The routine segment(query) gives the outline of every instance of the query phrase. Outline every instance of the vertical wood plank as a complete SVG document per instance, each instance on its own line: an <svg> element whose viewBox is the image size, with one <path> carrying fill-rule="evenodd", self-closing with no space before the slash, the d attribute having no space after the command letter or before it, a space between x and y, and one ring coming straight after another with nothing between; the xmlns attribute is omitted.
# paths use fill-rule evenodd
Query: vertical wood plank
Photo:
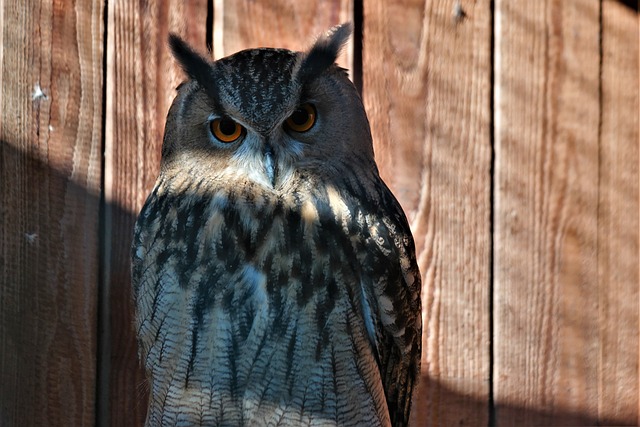
<svg viewBox="0 0 640 427"><path fill-rule="evenodd" d="M635 251L628 256L612 252L603 241L616 242L623 231L622 226L634 223L614 220L608 228L602 226L603 184L610 175L617 184L619 171L603 172L611 167L603 162L604 144L618 147L613 152L632 154L631 142L615 135L607 142L599 139L599 119L607 114L600 104L600 88L607 84L607 77L600 81L600 2L576 0L514 1L496 0L495 122L496 168L495 211L495 388L497 425L625 425L630 420L604 410L604 387L616 388L623 393L632 392L637 405L637 388L624 387L617 379L604 372L607 364L621 374L629 367L618 358L627 346L619 344L611 357L608 333L620 327L622 322L633 322L633 326L623 328L623 333L629 335L636 372L631 381L637 382L637 274L634 285L617 285L611 275L603 274L603 258L637 259L637 190L635 194L635 233ZM603 301L615 312L620 308L620 298L633 298L636 314L626 310L623 319L604 316ZM635 290L624 296L608 297L613 289ZM606 197L612 197L620 189L609 188ZM617 112L619 107L611 105L611 110ZM635 180L637 186L637 153Z"/></svg>
<svg viewBox="0 0 640 427"><path fill-rule="evenodd" d="M7 1L0 2L0 227L0 426L55 426L90 425L94 424L97 324L98 230L101 154L103 9L101 1Z"/></svg>
<svg viewBox="0 0 640 427"><path fill-rule="evenodd" d="M130 281L130 247L135 219L155 181L159 170L160 154L166 116L177 85L185 78L169 54L167 39L170 31L179 34L203 53L206 47L207 0L133 2L124 0L108 1L107 82L107 95L105 141L105 232L106 236L104 281L107 285L103 343L103 355L108 361L101 369L108 385L103 387L104 399L99 420L102 425L142 425L147 411L147 390L141 366L138 362Z"/></svg>
<svg viewBox="0 0 640 427"><path fill-rule="evenodd" d="M639 49L638 10L618 1L604 0L602 4L602 111L600 147L598 218L598 260L600 343L598 359L598 389L600 425L639 425L638 411L639 397L638 356L639 340L638 336L639 286L638 264L639 254L638 150L639 138Z"/></svg>
<svg viewBox="0 0 640 427"><path fill-rule="evenodd" d="M293 0L259 1L242 0L238 1L214 0L214 18L213 39L214 57L218 59L244 49L258 47L277 47L300 51L311 45L314 37L325 32L329 27L353 20L353 0L308 1L302 2ZM338 59L339 64L348 69L352 68L353 39L351 39Z"/></svg>
<svg viewBox="0 0 640 427"><path fill-rule="evenodd" d="M487 425L488 417L490 328L489 324L491 144L490 136L491 56L491 1L397 1L364 2L363 47L363 96L372 126L376 156L383 177L402 204L413 228L423 280L423 346L422 375L419 392L413 403L414 425Z"/></svg>

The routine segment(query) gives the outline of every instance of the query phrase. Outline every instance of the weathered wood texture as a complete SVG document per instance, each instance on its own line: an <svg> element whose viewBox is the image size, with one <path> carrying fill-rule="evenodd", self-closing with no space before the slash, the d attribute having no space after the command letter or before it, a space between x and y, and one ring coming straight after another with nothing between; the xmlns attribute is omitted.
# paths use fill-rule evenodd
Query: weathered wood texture
<svg viewBox="0 0 640 427"><path fill-rule="evenodd" d="M0 5L0 210L0 426L53 426L92 425L95 419L98 265L98 228L101 169L101 144L103 36L102 2L2 1Z"/></svg>
<svg viewBox="0 0 640 427"><path fill-rule="evenodd" d="M353 0L308 1L304 2L292 0L260 1L239 0L214 0L213 53L216 59L244 49L258 47L277 47L300 51L310 46L316 36L326 31L329 27L353 20ZM341 66L351 69L353 44L351 39L348 45L343 51L338 61Z"/></svg>
<svg viewBox="0 0 640 427"><path fill-rule="evenodd" d="M637 16L614 1L603 2L602 28L600 2L576 0L512 1L496 0L495 29L495 275L494 384L497 425L636 425L638 416L638 147L637 120L638 73ZM625 10L627 20L613 18L613 10Z"/></svg>
<svg viewBox="0 0 640 427"><path fill-rule="evenodd" d="M413 228L423 280L423 373L413 412L415 425L451 426L456 425L487 425L489 413L490 338L489 313L491 146L490 132L491 102L491 1L417 1L364 2L363 49L363 97L371 122L377 160L382 175L405 209Z"/></svg>
<svg viewBox="0 0 640 427"><path fill-rule="evenodd" d="M142 425L146 410L147 390L137 357L130 284L129 250L134 220L158 173L164 120L182 75L166 46L168 31L178 32L203 53L210 33L215 58L254 46L276 46L302 50L329 26L355 19L358 31L339 59L360 86L371 122L379 170L405 208L415 234L424 283L423 376L413 413L415 426L483 425L638 425L639 404L639 203L638 6L634 2L610 0L332 0L328 2L197 0L30 1L0 0L0 413L0 426L75 425ZM101 178L105 203L100 213Z"/></svg>
<svg viewBox="0 0 640 427"><path fill-rule="evenodd" d="M195 47L206 52L207 0L136 2L121 0L108 2L107 82L105 142L105 264L106 304L105 335L102 356L104 377L108 384L102 394L100 423L104 425L141 425L146 414L147 390L137 353L130 282L130 248L134 221L158 174L165 119L177 86L184 78L171 56L167 44L169 31L179 34Z"/></svg>
<svg viewBox="0 0 640 427"><path fill-rule="evenodd" d="M639 19L638 14L618 1L604 0L602 4L602 41L601 126L599 147L598 224L598 310L597 324L600 343L597 356L598 376L598 417L601 425L610 424L640 425L639 412L639 297L639 196L640 92Z"/></svg>

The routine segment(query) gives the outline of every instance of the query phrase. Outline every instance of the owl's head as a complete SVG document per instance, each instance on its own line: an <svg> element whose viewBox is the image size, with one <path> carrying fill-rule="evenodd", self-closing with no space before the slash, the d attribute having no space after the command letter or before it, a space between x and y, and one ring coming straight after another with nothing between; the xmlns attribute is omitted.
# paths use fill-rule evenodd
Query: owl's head
<svg viewBox="0 0 640 427"><path fill-rule="evenodd" d="M305 52L266 48L245 50L216 61L210 61L199 55L177 36L170 36L170 47L190 79L180 87L168 115L162 153L164 170L188 170L195 176L226 183L253 182L267 189L278 191L285 190L301 177L323 180L364 171L376 174L369 124L360 98L346 71L335 64L336 58L351 32L351 24L346 24L334 28L320 38Z"/></svg>

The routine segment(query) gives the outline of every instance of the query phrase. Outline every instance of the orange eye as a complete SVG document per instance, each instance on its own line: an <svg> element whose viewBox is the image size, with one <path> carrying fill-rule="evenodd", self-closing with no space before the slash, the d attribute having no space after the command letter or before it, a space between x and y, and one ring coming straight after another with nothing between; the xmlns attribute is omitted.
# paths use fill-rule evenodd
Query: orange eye
<svg viewBox="0 0 640 427"><path fill-rule="evenodd" d="M296 132L305 132L312 128L316 121L316 111L313 105L308 103L305 103L298 107L285 122L287 127L292 130Z"/></svg>
<svg viewBox="0 0 640 427"><path fill-rule="evenodd" d="M243 129L241 125L232 120L228 118L217 118L212 121L210 125L213 135L220 141L224 143L230 143L236 141L242 134Z"/></svg>

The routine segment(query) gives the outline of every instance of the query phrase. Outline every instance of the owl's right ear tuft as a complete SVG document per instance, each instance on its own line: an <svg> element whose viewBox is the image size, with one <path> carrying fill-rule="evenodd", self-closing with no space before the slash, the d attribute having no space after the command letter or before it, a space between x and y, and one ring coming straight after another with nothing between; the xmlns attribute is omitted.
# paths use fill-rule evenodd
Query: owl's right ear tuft
<svg viewBox="0 0 640 427"><path fill-rule="evenodd" d="M343 46L347 41L353 30L353 26L350 22L334 27L325 34L320 37L306 54L301 64L298 76L299 81L303 84L317 77L335 62Z"/></svg>
<svg viewBox="0 0 640 427"><path fill-rule="evenodd" d="M208 89L212 80L212 67L209 61L201 56L195 51L182 39L177 35L173 33L169 35L169 45L175 58L181 65L186 74L191 78L197 81L200 85L206 89Z"/></svg>

